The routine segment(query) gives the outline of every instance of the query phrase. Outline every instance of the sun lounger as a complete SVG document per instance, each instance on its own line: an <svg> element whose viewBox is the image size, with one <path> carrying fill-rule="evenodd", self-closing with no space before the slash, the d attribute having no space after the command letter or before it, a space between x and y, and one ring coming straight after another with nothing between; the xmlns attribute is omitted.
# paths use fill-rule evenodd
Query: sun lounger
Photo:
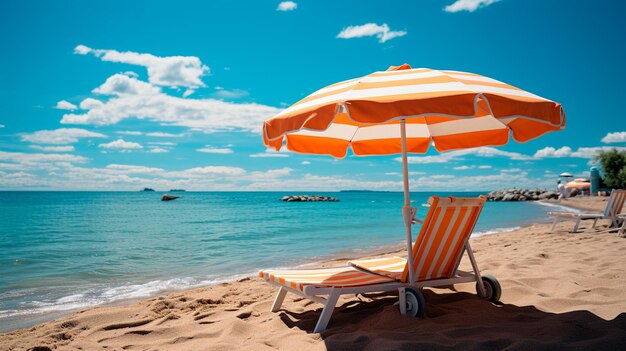
<svg viewBox="0 0 626 351"><path fill-rule="evenodd" d="M423 317L425 310L425 301L420 289L424 287L449 286L459 283L475 282L478 294L482 297L494 302L499 300L501 289L496 279L490 276L481 275L479 269L468 241L485 202L485 198L441 198L434 196L429 199L431 206L412 249L413 274L409 274L409 265L406 259L397 257L352 261L350 266L309 270L266 270L259 273L267 282L280 288L272 307L272 312L279 311L287 292L307 298L324 306L314 331L318 333L325 330L340 295L377 292L399 291L400 314ZM460 272L458 267L464 251L468 255L474 272ZM417 277L416 281L411 281L411 276Z"/></svg>
<svg viewBox="0 0 626 351"><path fill-rule="evenodd" d="M594 230L598 220L603 219L607 219L611 220L614 227L618 227L621 221L622 221L619 216L626 200L626 190L620 190L614 189L611 193L606 206L604 213L578 213L556 212L548 212L548 216L554 217L554 221L551 230L553 233L559 219L563 218L568 219L575 219L576 221L573 232L576 233L582 220L594 220L592 227Z"/></svg>

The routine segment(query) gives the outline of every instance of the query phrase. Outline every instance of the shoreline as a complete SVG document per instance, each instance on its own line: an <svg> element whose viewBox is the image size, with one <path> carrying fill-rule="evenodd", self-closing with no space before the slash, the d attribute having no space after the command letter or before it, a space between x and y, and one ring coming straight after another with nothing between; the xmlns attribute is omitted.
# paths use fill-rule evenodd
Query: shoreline
<svg viewBox="0 0 626 351"><path fill-rule="evenodd" d="M338 316L334 316L328 331L319 336L311 332L320 307L289 295L284 313L272 313L268 310L276 290L256 277L246 277L233 282L218 283L191 289L180 290L113 306L99 306L86 309L28 328L0 334L0 350L19 350L37 346L63 349L81 347L89 349L107 345L114 348L131 345L140 348L176 349L180 342L183 349L195 349L194 345L209 345L216 339L201 330L217 328L222 331L218 339L222 342L235 342L235 336L248 335L252 341L238 346L255 350L265 338L261 334L268 328L258 324L271 323L273 339L285 336L293 347L331 348L328 339L335 335L369 335L366 320L372 321L381 310L384 318L394 325L406 319L400 317L393 305L393 297L385 298L385 305L375 301L359 306L362 331L345 329L353 324ZM556 234L548 234L550 223L535 223L506 233L486 234L471 239L481 270L487 273L494 271L503 285L503 306L534 306L539 316L543 313L560 315L582 310L588 312L580 317L593 323L617 321L611 337L604 335L605 340L626 340L626 293L621 289L614 290L615 285L626 286L626 273L620 261L626 251L626 240L613 237L610 233L590 231L590 224L584 223L582 235L564 232L573 224L567 220L559 223ZM450 293L442 289L428 289L426 295L429 311L435 310L417 325L436 318L437 312L462 295L462 307L477 313L478 309L469 307L483 301L477 299L472 284L461 284L456 288L463 293ZM602 272L594 271L593 267L569 269L568 264L562 262L554 265L554 270L567 270L562 275L552 271L552 265L541 265L541 260L551 260L556 253L565 252L574 265L581 255L580 241L589 241L602 248L593 254L601 256L606 254ZM304 265L322 267L341 265L347 260L357 257L380 257L405 254L399 243L396 250L388 246L361 252L355 257L356 252L338 252L336 257L319 258L323 261ZM558 289L576 289L577 275L589 279L608 270L616 270L608 279L611 285L604 281L574 292L572 297L558 297ZM604 209L606 198L584 199L554 203L563 206L598 211ZM417 346L414 336L404 335L398 340L379 336L391 343L401 341ZM532 264L546 275L532 276L532 270L524 269L524 264ZM509 252L510 262L500 256L494 246ZM448 326L454 330L465 328L470 324L456 322ZM598 296L583 298L587 290L599 290ZM530 274L530 277L514 278L512 274ZM617 256L603 252L611 249L617 252ZM191 332L194 338L179 340ZM519 261L512 258L521 254L524 259ZM606 345L596 339L592 345ZM207 313L214 317L195 318ZM112 328L116 323L127 326ZM557 250L544 243L555 245ZM606 224L600 226L605 230Z"/></svg>
<svg viewBox="0 0 626 351"><path fill-rule="evenodd" d="M219 275L212 277L174 277L161 280L149 281L142 281L134 283L129 282L123 285L107 287L108 290L127 291L121 295L113 297L106 301L84 300L85 291L79 290L70 295L59 298L56 302L52 302L35 310L13 310L3 311L2 319L6 323L5 327L0 327L0 333L6 333L26 328L60 318L82 310L100 307L115 307L135 303L143 300L197 288L214 286L224 283L234 282L247 277L255 277L257 270ZM332 261L353 259L363 257L377 256L401 252L406 245L404 239L398 238L392 242L386 244L361 248L344 249L323 255L301 258L295 262L269 267L258 267L258 269L275 269L308 268L319 266ZM506 227L498 227L473 233L473 238L501 233L509 233L534 224L521 222L518 226ZM538 204L547 205L537 201L531 201ZM173 283L173 281L183 281L184 283ZM549 205L560 207L560 204Z"/></svg>

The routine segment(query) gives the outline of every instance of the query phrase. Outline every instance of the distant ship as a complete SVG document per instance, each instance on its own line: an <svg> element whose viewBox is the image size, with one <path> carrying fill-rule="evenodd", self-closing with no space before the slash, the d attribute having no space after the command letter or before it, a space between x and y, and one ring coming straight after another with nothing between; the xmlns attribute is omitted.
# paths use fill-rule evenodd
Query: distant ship
<svg viewBox="0 0 626 351"><path fill-rule="evenodd" d="M151 188L145 188L141 191L146 192L154 192L155 190Z"/></svg>
<svg viewBox="0 0 626 351"><path fill-rule="evenodd" d="M183 189L171 189L170 192L184 192L187 190Z"/></svg>

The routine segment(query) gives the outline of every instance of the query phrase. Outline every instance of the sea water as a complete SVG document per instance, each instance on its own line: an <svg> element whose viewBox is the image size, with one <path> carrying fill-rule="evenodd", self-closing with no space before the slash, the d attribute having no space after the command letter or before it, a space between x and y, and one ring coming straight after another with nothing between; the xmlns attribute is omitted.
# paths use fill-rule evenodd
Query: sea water
<svg viewBox="0 0 626 351"><path fill-rule="evenodd" d="M367 192L307 193L337 197L341 202L282 202L279 198L290 194L275 192L180 192L181 198L167 202L160 201L161 193L153 192L0 192L0 332L27 327L59 316L75 310L103 304L115 304L170 291L229 281L255 274L257 269L296 266L340 255L354 255L384 246L399 247L404 243L405 235L401 213L403 194L399 192ZM545 207L535 202L487 202L473 235L504 231L535 222L547 220ZM418 217L423 218L428 210L424 205L431 193L412 193L413 206L419 207ZM440 193L441 196L476 196L480 193Z"/></svg>

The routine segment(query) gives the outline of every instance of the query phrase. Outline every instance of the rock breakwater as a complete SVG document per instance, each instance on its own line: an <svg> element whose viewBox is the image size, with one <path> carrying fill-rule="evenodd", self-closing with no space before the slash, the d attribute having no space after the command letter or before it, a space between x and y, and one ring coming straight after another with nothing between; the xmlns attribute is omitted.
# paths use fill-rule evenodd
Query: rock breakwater
<svg viewBox="0 0 626 351"><path fill-rule="evenodd" d="M336 202L341 201L337 198L332 197L328 196L312 195L288 195L290 196L285 196L281 198L281 201L292 202L318 202L322 201L329 202Z"/></svg>
<svg viewBox="0 0 626 351"><path fill-rule="evenodd" d="M519 189L514 188L508 189L497 190L490 192L487 196L487 201L532 201L552 199L558 199L559 195L557 191L550 190L532 189Z"/></svg>

